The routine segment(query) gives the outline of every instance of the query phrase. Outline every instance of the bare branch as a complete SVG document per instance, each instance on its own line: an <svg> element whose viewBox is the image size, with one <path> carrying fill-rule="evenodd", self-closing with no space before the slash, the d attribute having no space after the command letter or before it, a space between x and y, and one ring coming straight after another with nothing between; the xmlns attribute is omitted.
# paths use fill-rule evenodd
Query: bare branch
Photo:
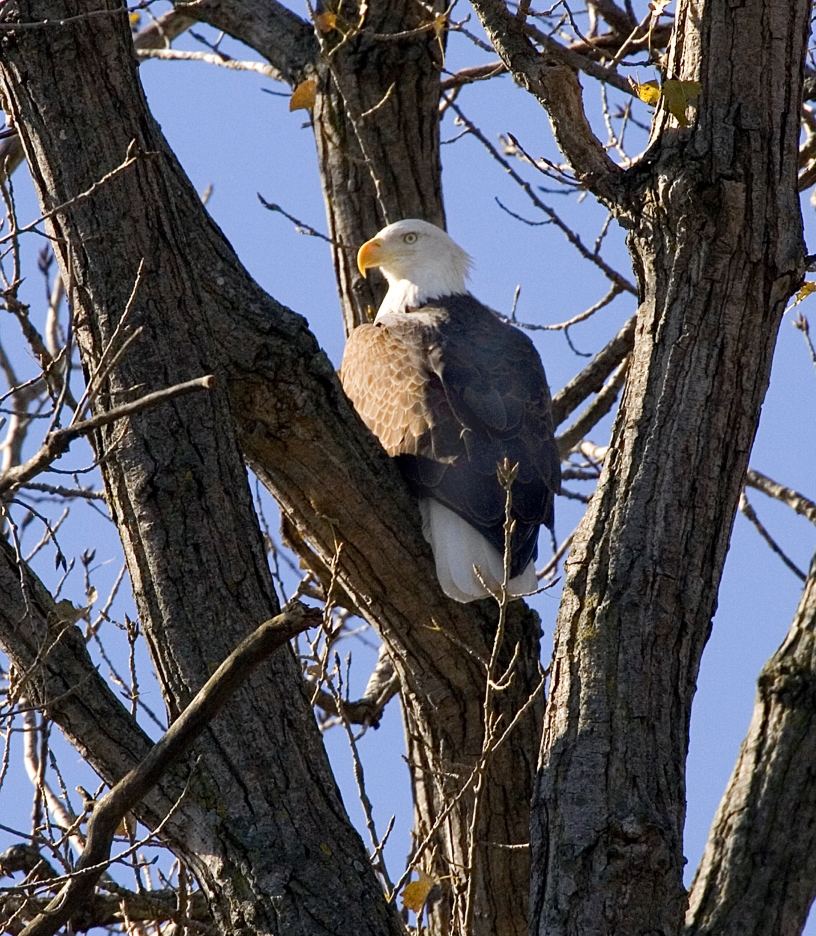
<svg viewBox="0 0 816 936"><path fill-rule="evenodd" d="M194 23L195 19L175 7L156 18L151 19L149 23L134 35L134 46L138 49L163 48L168 46L176 38L184 32Z"/></svg>
<svg viewBox="0 0 816 936"><path fill-rule="evenodd" d="M173 889L145 891L138 893L115 887L112 882L105 885L112 893L95 893L72 921L72 931L84 932L94 928L119 926L124 922L158 924L172 922L193 932L216 935L219 931L213 925L204 895L200 890L190 895L185 914L176 909L177 892ZM44 912L50 898L16 897L9 895L4 898L2 923L13 936L23 931L23 922L8 924L9 917L19 911L23 918ZM131 931L138 931L134 926Z"/></svg>
<svg viewBox="0 0 816 936"><path fill-rule="evenodd" d="M636 320L636 316L632 316L607 346L595 356L592 362L558 392L553 397L552 411L555 425L559 425L591 394L599 392L608 376L623 360L633 348Z"/></svg>
<svg viewBox="0 0 816 936"><path fill-rule="evenodd" d="M609 84L629 95L634 93L627 80L614 69L600 64L561 44L529 23L526 30L542 48L544 53L577 71L582 71L601 82Z"/></svg>
<svg viewBox="0 0 816 936"><path fill-rule="evenodd" d="M380 648L378 660L361 698L352 702L338 697L321 689L317 690L314 695L314 703L326 713L340 717L352 724L377 727L387 704L399 692L399 680L384 644Z"/></svg>
<svg viewBox="0 0 816 936"><path fill-rule="evenodd" d="M756 470L749 468L746 474L745 485L754 488L771 497L780 501L816 525L816 503L794 490L779 484Z"/></svg>
<svg viewBox="0 0 816 936"><path fill-rule="evenodd" d="M135 807L158 781L167 768L184 754L254 669L275 650L286 644L293 636L310 627L319 625L322 612L297 603L263 624L247 637L220 666L142 762L125 776L95 806L87 829L87 845L77 864L75 873L56 898L23 931L22 936L53 936L90 897L100 873L106 867L114 835L124 815Z"/></svg>
<svg viewBox="0 0 816 936"><path fill-rule="evenodd" d="M509 12L503 0L474 0L473 6L499 56L519 83L534 95L548 112L557 143L582 183L607 203L616 204L620 197L617 186L622 172L610 158L591 128L584 112L581 89L574 70L550 54L539 54L526 34L526 26Z"/></svg>
<svg viewBox="0 0 816 936"><path fill-rule="evenodd" d="M238 71L245 71L258 73L274 80L281 80L281 76L277 69L260 62L239 60L224 57L211 53L161 48L163 49L138 49L136 55L140 60L153 59L168 61L196 61Z"/></svg>
<svg viewBox="0 0 816 936"><path fill-rule="evenodd" d="M131 166L141 158L154 156L158 154L151 152L138 152L132 143L124 160L118 166L95 181L89 188L42 214L39 218L25 226L16 230L0 239L0 245L5 244L20 234L33 230L43 222L92 197L101 187Z"/></svg>
<svg viewBox="0 0 816 936"><path fill-rule="evenodd" d="M16 488L26 483L63 454L74 440L120 419L128 417L175 398L204 389L211 390L215 388L215 377L209 375L149 394L133 402L122 405L83 421L75 423L63 429L57 429L49 434L38 452L22 465L10 469L0 476L0 494Z"/></svg>
<svg viewBox="0 0 816 936"><path fill-rule="evenodd" d="M448 92L470 83L486 80L506 73L506 66L500 61L464 68L451 75L440 83L440 91L443 95Z"/></svg>
<svg viewBox="0 0 816 936"><path fill-rule="evenodd" d="M276 77L294 87L305 75L306 70L314 68L318 59L318 48L312 25L275 0L195 0L189 3L181 2L176 5L178 9L229 34L252 48L265 58L277 73Z"/></svg>
<svg viewBox="0 0 816 936"><path fill-rule="evenodd" d="M806 574L789 558L759 519L747 498L743 489L739 503L739 510L752 524L774 553L778 555L785 565L802 581L806 581Z"/></svg>
<svg viewBox="0 0 816 936"><path fill-rule="evenodd" d="M614 0L589 0L590 3L604 19L615 32L626 35L637 25L629 13L617 6Z"/></svg>
<svg viewBox="0 0 816 936"><path fill-rule="evenodd" d="M591 430L613 407L625 380L628 367L628 357L619 365L592 403L573 425L556 438L560 455L563 459Z"/></svg>
<svg viewBox="0 0 816 936"><path fill-rule="evenodd" d="M816 366L816 350L810 336L809 323L807 318L799 312L793 323L794 327L801 331L809 351L812 363Z"/></svg>

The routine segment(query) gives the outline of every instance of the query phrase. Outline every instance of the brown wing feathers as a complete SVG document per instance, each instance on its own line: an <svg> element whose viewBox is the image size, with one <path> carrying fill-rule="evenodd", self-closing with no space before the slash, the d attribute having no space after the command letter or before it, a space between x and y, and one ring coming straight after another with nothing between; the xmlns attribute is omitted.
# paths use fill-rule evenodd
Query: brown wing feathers
<svg viewBox="0 0 816 936"><path fill-rule="evenodd" d="M380 324L359 326L349 338L341 370L342 385L361 416L391 456L397 456L402 472L418 494L438 499L474 526L501 552L504 544L503 524L505 496L496 476L497 465L506 457L520 468L512 493L512 513L516 520L511 575L519 574L536 554L538 524L553 525L553 497L560 487L560 463L554 439L549 391L539 356L528 337L499 318L470 295L456 295L409 313L383 316Z"/></svg>

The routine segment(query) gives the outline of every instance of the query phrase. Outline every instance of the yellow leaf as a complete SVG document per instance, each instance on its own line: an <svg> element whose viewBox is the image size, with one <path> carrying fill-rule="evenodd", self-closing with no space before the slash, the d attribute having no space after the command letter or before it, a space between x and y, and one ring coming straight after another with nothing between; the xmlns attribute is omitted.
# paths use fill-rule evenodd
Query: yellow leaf
<svg viewBox="0 0 816 936"><path fill-rule="evenodd" d="M317 81L317 77L313 76L306 79L295 88L291 97L289 107L290 112L300 109L311 110L314 106L316 101Z"/></svg>
<svg viewBox="0 0 816 936"><path fill-rule="evenodd" d="M652 106L656 106L660 97L660 87L658 82L653 80L639 84L630 78L628 82L639 99Z"/></svg>
<svg viewBox="0 0 816 936"><path fill-rule="evenodd" d="M816 282L810 281L806 281L797 293L793 305L797 305L801 302L816 290Z"/></svg>
<svg viewBox="0 0 816 936"><path fill-rule="evenodd" d="M412 882L406 885L402 893L403 908L413 911L418 916L422 911L427 897L434 885L434 879L429 876L423 871L418 871L418 880Z"/></svg>
<svg viewBox="0 0 816 936"><path fill-rule="evenodd" d="M55 614L56 622L67 625L75 624L90 610L90 606L80 608L76 608L70 600L64 599L59 601L55 605Z"/></svg>
<svg viewBox="0 0 816 936"><path fill-rule="evenodd" d="M442 58L442 65L444 68L445 56L445 52L443 40L443 35L447 25L447 16L444 14L438 14L434 16L433 26L433 30L437 40Z"/></svg>
<svg viewBox="0 0 816 936"><path fill-rule="evenodd" d="M133 31L137 30L140 24L141 18L140 14L137 12L131 12L129 15L129 22L130 26Z"/></svg>
<svg viewBox="0 0 816 936"><path fill-rule="evenodd" d="M682 126L689 126L689 121L686 116L686 109L700 94L700 83L696 81L683 81L675 79L667 79L663 84L661 91L669 111Z"/></svg>
<svg viewBox="0 0 816 936"><path fill-rule="evenodd" d="M336 28L337 16L334 12L325 12L318 14L315 18L315 22L320 32L325 33L330 32Z"/></svg>

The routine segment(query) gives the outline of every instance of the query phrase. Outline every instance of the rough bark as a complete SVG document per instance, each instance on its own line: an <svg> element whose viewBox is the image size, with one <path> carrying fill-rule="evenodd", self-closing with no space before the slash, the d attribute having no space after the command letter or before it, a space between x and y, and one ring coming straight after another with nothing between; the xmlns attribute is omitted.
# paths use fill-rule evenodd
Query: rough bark
<svg viewBox="0 0 816 936"><path fill-rule="evenodd" d="M816 892L816 815L813 798L813 766L816 762L816 643L816 565L814 561L788 636L761 671L752 721L731 778L712 825L703 859L691 889L686 924L686 936L750 936L770 933L791 936L801 933Z"/></svg>
<svg viewBox="0 0 816 936"><path fill-rule="evenodd" d="M102 408L205 372L218 357L213 334L203 310L205 285L190 258L194 256L182 207L195 196L145 109L123 7L110 3L110 12L48 28L30 27L4 33L1 67L4 97L18 127L41 203L47 211L72 200L121 164L127 152L140 154L132 165L52 217L49 225L70 298L85 371L91 374L114 337L136 284L125 330L144 329L102 385L94 406ZM386 906L360 840L346 817L291 653L286 651L253 676L197 746L196 799L204 808L199 823L185 830L184 853L211 902L221 925L230 932L391 933L401 930L396 916ZM132 417L124 428L103 430L97 440L109 502L123 541L140 615L172 718L244 635L277 611L223 381L221 389ZM19 20L29 23L88 12L86 4L20 3ZM235 262L222 240L220 263ZM83 80L72 81L72 68L84 71ZM134 207L121 212L120 198Z"/></svg>
<svg viewBox="0 0 816 936"><path fill-rule="evenodd" d="M444 227L439 146L439 81L443 55L440 42L432 29L397 39L388 36L432 25L434 14L441 13L444 5L438 1L426 6L406 0L376 0L368 5L362 32L346 43L336 32L323 37L319 89L314 115L314 130L332 245L332 252L347 334L358 324L369 321L368 308L376 310L385 291L381 277L372 285L358 273L355 260L357 247L386 224L405 218L420 218Z"/></svg>
<svg viewBox="0 0 816 936"><path fill-rule="evenodd" d="M533 931L543 933L679 933L684 913L682 834L685 810L684 774L690 709L700 658L709 630L733 518L766 387L778 324L787 298L801 280L804 254L796 180L799 104L809 2L757 1L738 6L681 2L668 68L672 75L702 82L697 119L688 130L659 112L649 153L624 179L630 194L621 204L632 227L629 242L642 294L630 373L599 488L578 533L569 561L557 631L551 693L545 724L533 819Z"/></svg>

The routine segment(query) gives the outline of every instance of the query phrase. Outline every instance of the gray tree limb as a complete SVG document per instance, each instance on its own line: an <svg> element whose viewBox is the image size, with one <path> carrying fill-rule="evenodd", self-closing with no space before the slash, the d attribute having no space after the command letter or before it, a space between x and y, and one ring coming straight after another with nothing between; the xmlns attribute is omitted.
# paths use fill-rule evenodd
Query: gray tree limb
<svg viewBox="0 0 816 936"><path fill-rule="evenodd" d="M814 560L790 630L780 648L761 670L752 720L725 793L712 825L703 858L690 890L685 936L765 936L797 936L801 933L816 893L816 814L812 786L812 771L816 756L816 564Z"/></svg>

